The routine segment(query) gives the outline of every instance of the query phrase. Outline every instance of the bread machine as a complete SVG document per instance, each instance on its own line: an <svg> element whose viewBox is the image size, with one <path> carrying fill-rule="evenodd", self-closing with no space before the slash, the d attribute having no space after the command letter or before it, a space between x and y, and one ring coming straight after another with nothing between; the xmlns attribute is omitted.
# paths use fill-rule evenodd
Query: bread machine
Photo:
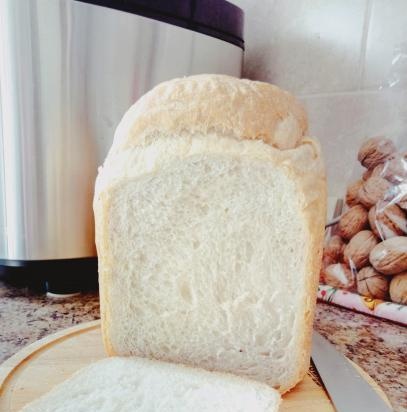
<svg viewBox="0 0 407 412"><path fill-rule="evenodd" d="M92 207L93 186L97 170L110 147L115 129L125 110L145 92L161 81L190 74L219 73L240 76L243 51L243 11L225 0L7 0L0 3L0 264L3 277L25 284L35 285L54 293L70 293L96 284L97 270Z"/></svg>

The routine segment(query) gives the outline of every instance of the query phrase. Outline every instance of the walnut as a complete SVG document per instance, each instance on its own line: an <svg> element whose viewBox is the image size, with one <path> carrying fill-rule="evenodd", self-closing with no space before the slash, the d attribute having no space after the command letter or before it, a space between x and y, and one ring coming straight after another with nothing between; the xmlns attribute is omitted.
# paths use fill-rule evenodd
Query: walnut
<svg viewBox="0 0 407 412"><path fill-rule="evenodd" d="M359 294L366 296L370 298L386 300L388 298L389 290L389 277L381 274L374 269L370 265L360 270L357 274L357 290Z"/></svg>
<svg viewBox="0 0 407 412"><path fill-rule="evenodd" d="M338 228L339 234L342 238L346 239L350 239L357 233L367 227L368 219L368 214L366 210L361 205L357 205L352 207L346 212L342 215L339 221Z"/></svg>
<svg viewBox="0 0 407 412"><path fill-rule="evenodd" d="M362 180L358 180L348 186L346 194L346 204L351 207L359 203L358 195L359 189L363 186L363 182Z"/></svg>
<svg viewBox="0 0 407 412"><path fill-rule="evenodd" d="M390 283L390 298L393 302L401 304L407 305L407 272L403 272L393 277Z"/></svg>
<svg viewBox="0 0 407 412"><path fill-rule="evenodd" d="M368 169L371 169L383 162L396 152L396 148L393 142L389 139L382 137L375 137L369 139L363 143L358 153L358 159L362 165Z"/></svg>
<svg viewBox="0 0 407 412"><path fill-rule="evenodd" d="M387 239L378 244L371 250L369 258L371 265L378 271L386 275L391 275L400 273L407 270L407 237L399 236Z"/></svg>
<svg viewBox="0 0 407 412"><path fill-rule="evenodd" d="M379 201L377 204L370 209L368 215L370 227L375 235L383 240L402 235L407 233L407 220L405 212L397 205Z"/></svg>
<svg viewBox="0 0 407 412"><path fill-rule="evenodd" d="M323 266L324 268L334 263L342 261L345 244L341 237L337 235L333 235L328 241L324 248L323 255Z"/></svg>
<svg viewBox="0 0 407 412"><path fill-rule="evenodd" d="M327 266L323 271L323 279L324 283L333 287L344 289L351 289L354 285L354 276L352 272L345 264L341 263L338 263Z"/></svg>
<svg viewBox="0 0 407 412"><path fill-rule="evenodd" d="M350 268L359 269L369 264L369 255L371 250L377 245L378 241L374 234L369 230L363 230L356 234L350 241L346 246L344 250L344 258L346 263L348 263Z"/></svg>
<svg viewBox="0 0 407 412"><path fill-rule="evenodd" d="M358 197L361 204L368 208L372 207L375 204L380 200L384 199L386 194L392 186L390 182L380 177L375 176L371 176L363 185L358 192Z"/></svg>

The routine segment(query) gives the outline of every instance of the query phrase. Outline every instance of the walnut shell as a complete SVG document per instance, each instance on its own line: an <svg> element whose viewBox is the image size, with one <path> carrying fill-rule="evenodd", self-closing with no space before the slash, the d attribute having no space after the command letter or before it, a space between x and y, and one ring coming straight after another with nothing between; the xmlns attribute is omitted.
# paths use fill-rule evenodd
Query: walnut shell
<svg viewBox="0 0 407 412"><path fill-rule="evenodd" d="M380 177L376 176L371 176L363 185L358 192L358 198L361 204L368 208L372 207L375 204L380 200L382 200L385 198L386 194L391 188L392 184L386 180Z"/></svg>
<svg viewBox="0 0 407 412"><path fill-rule="evenodd" d="M344 258L346 263L348 263L350 268L359 269L369 264L369 256L370 252L378 243L376 236L369 230L364 230L359 232L354 236L346 246L344 250Z"/></svg>
<svg viewBox="0 0 407 412"><path fill-rule="evenodd" d="M362 180L358 180L348 186L346 194L346 204L351 207L359 203L358 195L359 189L363 186L363 182Z"/></svg>
<svg viewBox="0 0 407 412"><path fill-rule="evenodd" d="M354 285L354 276L352 272L345 264L341 263L338 263L327 266L324 270L323 273L323 279L324 283L333 287L344 289L351 289Z"/></svg>
<svg viewBox="0 0 407 412"><path fill-rule="evenodd" d="M368 214L362 205L357 205L352 207L346 212L342 215L339 221L338 228L339 234L342 238L350 240L354 235L362 230L367 227L368 221Z"/></svg>
<svg viewBox="0 0 407 412"><path fill-rule="evenodd" d="M400 207L395 204L391 204L379 201L378 203L369 210L368 217L370 226L374 234L379 238L383 240L402 235L407 233L407 218L405 212Z"/></svg>
<svg viewBox="0 0 407 412"><path fill-rule="evenodd" d="M378 271L386 275L391 275L400 273L407 270L407 237L402 236L398 236L383 241L377 245L371 250L369 258L371 265Z"/></svg>
<svg viewBox="0 0 407 412"><path fill-rule="evenodd" d="M358 153L358 159L361 164L365 167L369 169L373 168L379 164L383 162L396 152L396 148L392 140L382 137L376 137L366 140L362 145Z"/></svg>
<svg viewBox="0 0 407 412"><path fill-rule="evenodd" d="M401 304L407 305L407 272L403 272L393 277L390 283L390 298L393 302Z"/></svg>
<svg viewBox="0 0 407 412"><path fill-rule="evenodd" d="M370 298L386 300L389 294L389 277L379 273L375 269L369 266L360 270L357 274L357 290L360 295L366 296Z"/></svg>
<svg viewBox="0 0 407 412"><path fill-rule="evenodd" d="M341 237L336 234L329 239L324 248L323 255L323 266L324 268L334 263L341 262L343 258L343 253L345 244Z"/></svg>

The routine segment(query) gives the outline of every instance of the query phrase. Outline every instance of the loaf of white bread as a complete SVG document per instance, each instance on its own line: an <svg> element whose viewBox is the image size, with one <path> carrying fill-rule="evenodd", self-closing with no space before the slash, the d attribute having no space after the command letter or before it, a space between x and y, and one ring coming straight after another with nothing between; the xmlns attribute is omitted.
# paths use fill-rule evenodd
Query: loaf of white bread
<svg viewBox="0 0 407 412"><path fill-rule="evenodd" d="M319 144L307 135L307 122L304 110L292 95L270 84L217 75L199 75L164 82L145 95L126 113L117 129L111 149L97 178L94 202L103 336L107 354L143 357L239 375L266 383L282 392L287 391L302 379L309 366L311 334L324 229L326 201L325 175Z"/></svg>
<svg viewBox="0 0 407 412"><path fill-rule="evenodd" d="M112 357L95 363L79 371L71 378L54 388L47 394L23 408L22 412L166 412L277 412L280 401L279 393L264 384L247 380L230 375L209 372L177 365L137 358L128 358Z"/></svg>

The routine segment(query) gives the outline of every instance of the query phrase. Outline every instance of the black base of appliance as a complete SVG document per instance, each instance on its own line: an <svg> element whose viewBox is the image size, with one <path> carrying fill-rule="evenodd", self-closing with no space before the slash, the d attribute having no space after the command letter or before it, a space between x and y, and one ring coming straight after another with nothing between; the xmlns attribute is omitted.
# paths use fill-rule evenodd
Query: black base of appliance
<svg viewBox="0 0 407 412"><path fill-rule="evenodd" d="M33 261L17 260L0 259L0 279L14 286L21 287L29 287L30 289L47 292L55 294L68 294L97 289L98 285L97 258L90 258L63 259L53 260L37 260Z"/></svg>

